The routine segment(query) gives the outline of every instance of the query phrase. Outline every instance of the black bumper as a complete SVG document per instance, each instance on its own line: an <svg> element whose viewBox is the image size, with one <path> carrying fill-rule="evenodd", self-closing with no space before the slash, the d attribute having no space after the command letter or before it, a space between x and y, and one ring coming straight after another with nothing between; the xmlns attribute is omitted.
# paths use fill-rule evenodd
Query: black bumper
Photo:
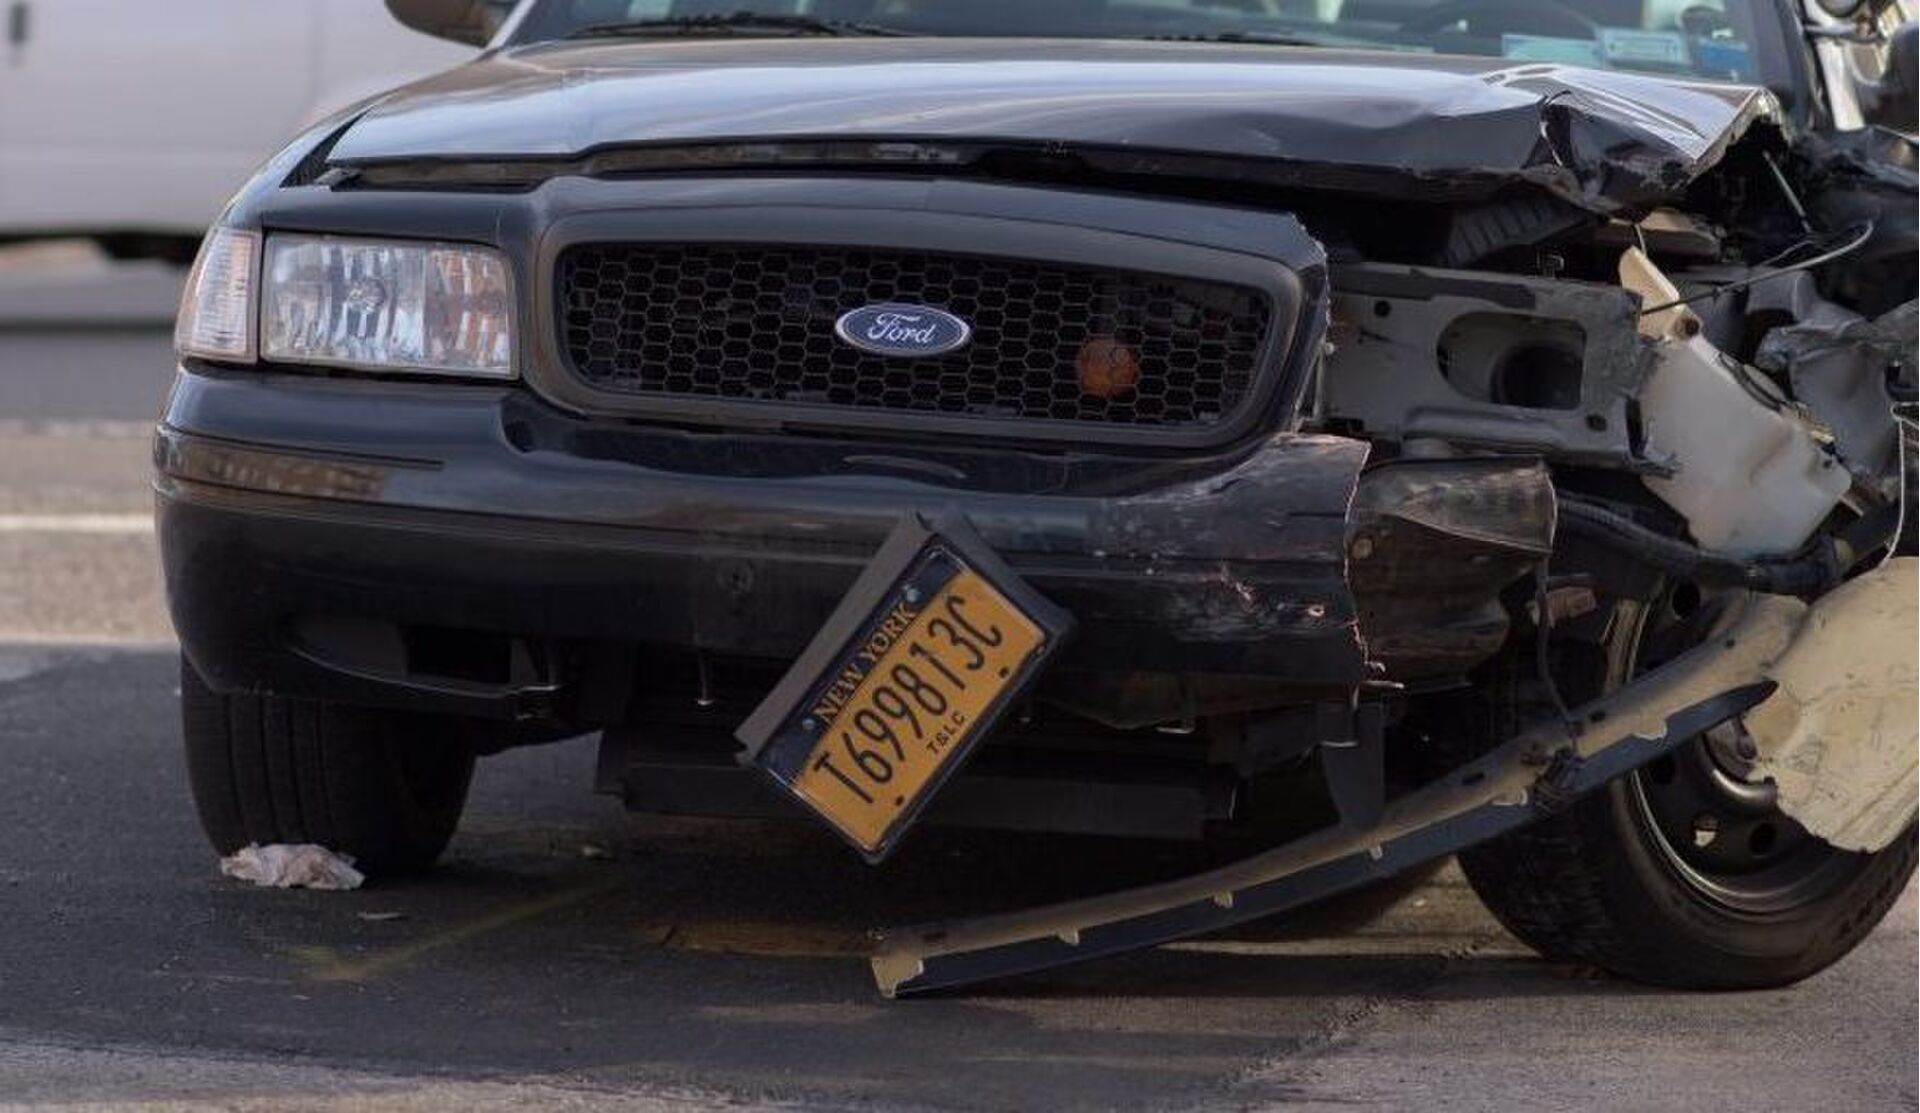
<svg viewBox="0 0 1920 1113"><path fill-rule="evenodd" d="M1259 678L1263 689L1347 690L1367 676L1344 566L1348 508L1368 449L1346 438L1283 435L1221 456L1160 462L969 448L890 455L872 445L801 437L686 432L575 420L518 389L182 370L156 443L159 532L173 619L187 656L214 687L580 725L617 719L626 703L593 697L605 669L631 668L635 652L783 662L797 655L902 514L959 509L1023 577L1076 616L1081 630L1051 682L1066 703L1110 700L1108 721L1162 714L1142 677ZM494 660L461 651L460 641L499 648Z"/></svg>

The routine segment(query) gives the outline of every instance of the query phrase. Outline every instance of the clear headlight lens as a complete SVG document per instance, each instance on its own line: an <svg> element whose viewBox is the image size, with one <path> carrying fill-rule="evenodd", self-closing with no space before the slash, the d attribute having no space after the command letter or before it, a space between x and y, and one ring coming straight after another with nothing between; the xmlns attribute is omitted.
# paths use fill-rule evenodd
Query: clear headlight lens
<svg viewBox="0 0 1920 1113"><path fill-rule="evenodd" d="M261 354L265 359L360 368L499 377L514 375L513 299L508 267L499 251L472 246L274 234L267 239L261 318Z"/></svg>
<svg viewBox="0 0 1920 1113"><path fill-rule="evenodd" d="M259 233L216 227L204 240L184 288L175 331L175 348L180 355L249 363L254 359L253 296L260 256Z"/></svg>

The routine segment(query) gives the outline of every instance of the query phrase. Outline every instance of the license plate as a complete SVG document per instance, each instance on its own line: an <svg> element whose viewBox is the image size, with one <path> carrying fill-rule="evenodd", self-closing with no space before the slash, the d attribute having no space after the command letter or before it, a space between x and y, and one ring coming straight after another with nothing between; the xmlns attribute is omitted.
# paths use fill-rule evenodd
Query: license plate
<svg viewBox="0 0 1920 1113"><path fill-rule="evenodd" d="M737 732L750 760L786 792L824 820L872 862L884 859L947 778L1032 682L1071 628L1071 619L1024 584L959 521L943 521L931 529L917 520L902 523L790 673Z"/></svg>

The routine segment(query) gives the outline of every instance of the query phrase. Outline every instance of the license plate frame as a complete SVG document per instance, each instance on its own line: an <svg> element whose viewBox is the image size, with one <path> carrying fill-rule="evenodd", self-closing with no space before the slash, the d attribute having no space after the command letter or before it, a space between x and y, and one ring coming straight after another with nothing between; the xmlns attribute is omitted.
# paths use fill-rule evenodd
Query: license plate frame
<svg viewBox="0 0 1920 1113"><path fill-rule="evenodd" d="M915 513L904 516L794 665L734 733L744 749L738 760L764 774L780 792L821 820L872 865L884 861L977 746L1024 697L1071 636L1075 624L1071 614L1038 594L980 538L962 514L947 513L928 520ZM917 720L892 743L857 735L858 746L888 765L888 784L897 770L911 772L917 782L891 802L854 799L875 786L852 768L867 761L833 763L829 749L874 692L895 663L895 650L910 653L913 637L940 616L927 616L957 589L973 593L962 599L989 616L1003 603L1012 625L992 647L1019 657L1011 666L989 657L981 668L992 685L954 699L956 715L965 709L968 718L936 753ZM962 662L927 665L951 680L974 659L970 650ZM943 698L956 694L942 679L935 685ZM851 739L840 739L849 759L856 756ZM836 793L822 793L819 786L831 783ZM983 585L996 599L977 594Z"/></svg>

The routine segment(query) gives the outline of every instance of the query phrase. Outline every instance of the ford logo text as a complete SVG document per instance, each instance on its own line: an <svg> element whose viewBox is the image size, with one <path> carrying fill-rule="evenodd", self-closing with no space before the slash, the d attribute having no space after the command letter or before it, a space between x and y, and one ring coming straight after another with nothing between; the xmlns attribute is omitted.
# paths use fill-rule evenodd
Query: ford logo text
<svg viewBox="0 0 1920 1113"><path fill-rule="evenodd" d="M887 303L856 308L840 316L835 325L836 335L844 342L863 351L884 356L907 357L936 356L957 350L969 342L972 329L966 321L950 313L929 306Z"/></svg>

